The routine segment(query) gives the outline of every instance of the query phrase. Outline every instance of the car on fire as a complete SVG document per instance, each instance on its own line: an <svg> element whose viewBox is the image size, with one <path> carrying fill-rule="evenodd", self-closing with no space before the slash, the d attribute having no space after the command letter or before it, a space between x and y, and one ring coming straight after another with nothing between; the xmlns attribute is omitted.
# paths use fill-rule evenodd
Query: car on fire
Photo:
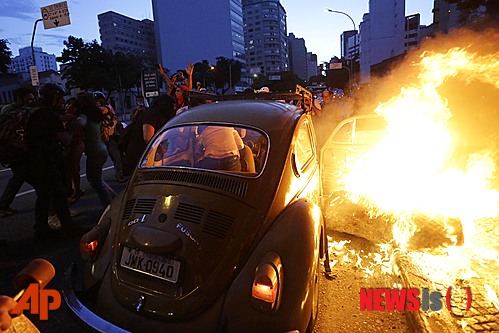
<svg viewBox="0 0 499 333"><path fill-rule="evenodd" d="M318 305L320 262L327 249L327 240L320 200L319 161L310 113L288 103L273 101L283 98L278 96L270 101L256 100L217 101L212 95L213 102L195 107L174 117L152 139L124 191L116 197L103 213L97 225L80 239L84 264L68 268L63 295L66 303L79 322L91 331L109 332L312 332L317 317ZM206 129L227 131L242 140L244 148L240 150L241 168L236 170L220 165L212 167L198 163L204 151L199 146L199 138Z"/></svg>
<svg viewBox="0 0 499 333"><path fill-rule="evenodd" d="M330 221L329 226L335 230L362 237L377 243L383 243L393 241L392 231L396 218L392 214L379 211L356 194L356 200L352 201L343 181L344 176L350 171L352 161L365 154L382 141L386 134L388 125L386 119L378 114L354 115L345 119L338 124L322 148L320 155L322 190L321 197L323 201L322 205L326 219ZM409 245L410 250L432 249L450 245L463 245L464 239L462 224L459 219L447 218L439 216L426 216L420 213L412 216L412 222L415 227ZM384 168L380 164L378 168Z"/></svg>

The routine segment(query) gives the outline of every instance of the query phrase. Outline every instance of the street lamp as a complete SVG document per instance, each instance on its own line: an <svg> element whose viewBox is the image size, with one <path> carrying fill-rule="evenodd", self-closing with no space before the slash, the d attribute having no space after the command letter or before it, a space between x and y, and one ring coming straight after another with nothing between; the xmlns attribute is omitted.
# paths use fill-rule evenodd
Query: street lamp
<svg viewBox="0 0 499 333"><path fill-rule="evenodd" d="M355 23L351 16L344 12L340 11L332 10L328 8L325 8L325 10L329 12L342 14L347 16L351 21L354 27L354 31L357 30L356 27Z"/></svg>
<svg viewBox="0 0 499 333"><path fill-rule="evenodd" d="M206 74L210 71L215 69L215 66L210 66L210 68L206 71L205 72L203 78L203 85L206 89Z"/></svg>
<svg viewBox="0 0 499 333"><path fill-rule="evenodd" d="M342 14L348 17L351 21L353 25L354 29L354 31L357 31L355 23L351 16L344 12L330 9L329 8L325 8L326 11L328 12ZM351 71L349 68L349 84L350 86L351 87L351 77L353 77L354 67L354 60L353 58L350 62L351 66ZM353 46L356 47L356 46L357 45ZM355 59L355 54L354 57ZM350 88L350 90L352 89ZM351 90L350 92L351 94Z"/></svg>

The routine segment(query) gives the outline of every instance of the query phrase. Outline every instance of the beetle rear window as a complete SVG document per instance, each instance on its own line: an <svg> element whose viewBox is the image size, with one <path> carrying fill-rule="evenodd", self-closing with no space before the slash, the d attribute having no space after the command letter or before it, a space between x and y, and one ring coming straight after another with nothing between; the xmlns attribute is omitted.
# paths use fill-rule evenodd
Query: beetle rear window
<svg viewBox="0 0 499 333"><path fill-rule="evenodd" d="M140 164L139 168L164 167L178 167L200 169L249 176L257 176L262 170L267 154L268 141L267 136L257 130L249 128L225 125L216 125L211 124L199 124L187 126L169 128L160 133L149 147L146 154Z"/></svg>

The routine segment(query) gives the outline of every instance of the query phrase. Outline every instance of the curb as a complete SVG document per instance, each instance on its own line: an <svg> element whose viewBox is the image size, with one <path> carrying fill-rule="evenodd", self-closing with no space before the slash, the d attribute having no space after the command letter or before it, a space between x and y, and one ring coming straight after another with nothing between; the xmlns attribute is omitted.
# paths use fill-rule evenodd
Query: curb
<svg viewBox="0 0 499 333"><path fill-rule="evenodd" d="M435 312L435 315L429 315L429 313L420 309L417 311L405 311L406 320L411 333L453 333L459 331L459 329L455 324L453 319L448 312L447 313L445 308L438 312ZM430 287L427 285L423 285L424 280L409 271L410 270L399 255L396 261L400 273L400 277L402 281L402 285L406 288L415 288L420 289Z"/></svg>

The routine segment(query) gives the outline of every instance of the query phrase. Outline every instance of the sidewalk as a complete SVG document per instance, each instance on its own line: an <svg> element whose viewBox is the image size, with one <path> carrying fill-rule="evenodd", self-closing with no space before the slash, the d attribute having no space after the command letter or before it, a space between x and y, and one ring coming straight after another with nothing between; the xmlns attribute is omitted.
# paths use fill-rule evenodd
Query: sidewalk
<svg viewBox="0 0 499 333"><path fill-rule="evenodd" d="M433 262L433 267L427 261L427 267L422 267L424 262L418 258L419 253L410 253L400 256L398 262L401 271L404 287L421 289L427 288L431 291L439 291L442 295L442 310L437 312L429 311L406 312L406 317L412 332L444 333L461 332L499 332L499 302L496 295L499 290L499 229L495 227L499 221L490 219L484 219L475 223L475 235L465 235L465 245L459 249L457 255L447 256L435 256L440 257L437 265ZM451 312L446 308L446 295L450 286L452 287L450 297ZM466 311L468 299L466 287L470 287L471 293L470 309Z"/></svg>

